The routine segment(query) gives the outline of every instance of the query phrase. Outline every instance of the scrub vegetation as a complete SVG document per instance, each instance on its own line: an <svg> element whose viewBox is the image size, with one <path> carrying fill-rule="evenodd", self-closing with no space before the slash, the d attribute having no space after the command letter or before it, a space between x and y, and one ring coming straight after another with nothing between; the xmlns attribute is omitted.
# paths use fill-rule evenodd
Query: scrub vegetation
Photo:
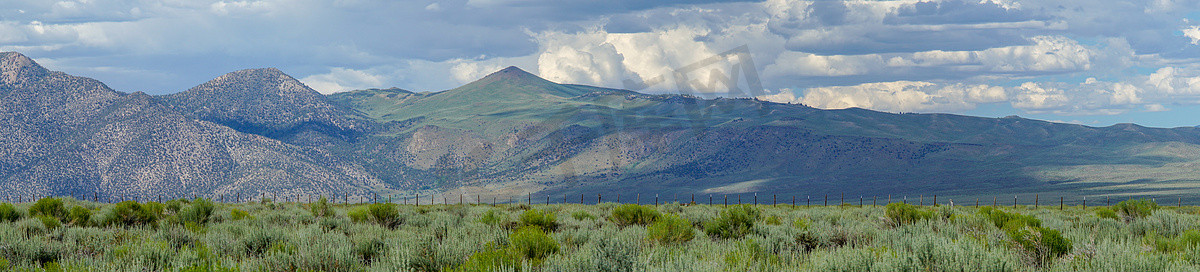
<svg viewBox="0 0 1200 272"><path fill-rule="evenodd" d="M0 204L0 266L15 271L1200 271L1200 207L1164 207L1147 200L1132 200L1109 207L1011 207L919 206L895 203L886 206L694 205L563 204L547 205L431 205L300 203L261 201L231 204L202 199L104 204L65 198L45 198L34 203Z"/></svg>

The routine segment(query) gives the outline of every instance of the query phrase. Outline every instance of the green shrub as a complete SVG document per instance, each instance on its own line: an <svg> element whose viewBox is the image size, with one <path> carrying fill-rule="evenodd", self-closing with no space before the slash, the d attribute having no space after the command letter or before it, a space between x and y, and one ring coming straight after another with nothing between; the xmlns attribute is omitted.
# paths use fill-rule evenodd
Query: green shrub
<svg viewBox="0 0 1200 272"><path fill-rule="evenodd" d="M1015 213L1008 213L1001 210L988 207L979 208L979 213L989 219L997 228L1016 227L1025 227L1023 226L1037 227L1041 227L1041 220L1038 219L1032 216Z"/></svg>
<svg viewBox="0 0 1200 272"><path fill-rule="evenodd" d="M613 209L612 213L611 220L621 226L638 225L647 225L655 221L655 220L662 215L656 210L640 205L630 204L625 204Z"/></svg>
<svg viewBox="0 0 1200 272"><path fill-rule="evenodd" d="M327 217L331 217L335 215L335 213L332 206L324 196L321 196L318 201L312 204L311 205L309 210L313 216L318 218Z"/></svg>
<svg viewBox="0 0 1200 272"><path fill-rule="evenodd" d="M68 217L68 223L74 226L86 226L90 224L91 215L91 211L85 207L75 206L70 209Z"/></svg>
<svg viewBox="0 0 1200 272"><path fill-rule="evenodd" d="M249 218L253 218L247 212L239 209L231 209L230 213L230 217L234 220L241 220Z"/></svg>
<svg viewBox="0 0 1200 272"><path fill-rule="evenodd" d="M1025 250L1040 258L1055 258L1071 251L1073 247L1071 241L1062 236L1060 232L1056 230L1031 226L1017 227L1019 224L1014 222L1005 228L1006 234Z"/></svg>
<svg viewBox="0 0 1200 272"><path fill-rule="evenodd" d="M559 247L556 241L547 235L540 228L533 226L528 226L517 229L514 233L510 235L510 247L519 255L529 259L535 263L539 263L546 257L558 251Z"/></svg>
<svg viewBox="0 0 1200 272"><path fill-rule="evenodd" d="M1040 260L1044 258L1055 258L1071 251L1073 247L1071 241L1062 236L1060 231L1041 227L1042 221L1033 216L1007 212L989 207L982 207L978 213L986 217L991 223L1004 231L1006 235L1027 252L1034 254Z"/></svg>
<svg viewBox="0 0 1200 272"><path fill-rule="evenodd" d="M162 203L154 202L146 202L141 204L146 210L157 217L162 218L166 211L165 207ZM177 209L173 214L178 212Z"/></svg>
<svg viewBox="0 0 1200 272"><path fill-rule="evenodd" d="M1200 245L1200 230L1191 229L1193 230L1187 230L1179 235L1178 239L1179 243L1182 248L1194 248Z"/></svg>
<svg viewBox="0 0 1200 272"><path fill-rule="evenodd" d="M1187 230L1175 238L1164 237L1153 232L1147 234L1143 239L1144 242L1152 247L1156 250L1168 253L1189 250L1195 248L1200 244L1200 230Z"/></svg>
<svg viewBox="0 0 1200 272"><path fill-rule="evenodd" d="M781 219L777 216L769 216L771 217L767 217L764 221L765 224L772 225L778 225L782 224Z"/></svg>
<svg viewBox="0 0 1200 272"><path fill-rule="evenodd" d="M582 211L577 211L573 213L572 212L572 217L577 220L595 220L596 218L595 216L585 211L580 210Z"/></svg>
<svg viewBox="0 0 1200 272"><path fill-rule="evenodd" d="M513 269L513 271L521 271L522 265L521 258L513 250L499 249L494 249L492 245L488 245L486 250L473 254L463 263L448 271L455 272L479 272L508 271L506 269Z"/></svg>
<svg viewBox="0 0 1200 272"><path fill-rule="evenodd" d="M794 227L803 231L804 231L808 230L811 224L811 221L807 218L798 218L800 219L796 219L793 223L793 227Z"/></svg>
<svg viewBox="0 0 1200 272"><path fill-rule="evenodd" d="M531 209L524 212L520 217L521 226L536 226L546 231L553 231L557 229L558 225L554 213L552 212L535 209Z"/></svg>
<svg viewBox="0 0 1200 272"><path fill-rule="evenodd" d="M19 221L13 222L13 227L20 233L24 234L27 238L44 234L48 233L48 229L45 223L41 222L40 218L41 216L37 217L27 217Z"/></svg>
<svg viewBox="0 0 1200 272"><path fill-rule="evenodd" d="M712 221L705 223L705 232L712 237L729 239L742 237L749 233L760 216L760 212L756 209L748 205L737 205L723 210L717 220Z"/></svg>
<svg viewBox="0 0 1200 272"><path fill-rule="evenodd" d="M192 223L198 225L202 225L206 224L211 216L214 209L214 204L209 200L202 198L198 198L187 207L180 211L179 216L181 223Z"/></svg>
<svg viewBox="0 0 1200 272"><path fill-rule="evenodd" d="M380 238L372 238L355 241L352 250L352 252L359 257L362 261L368 265L381 256L387 251L387 246Z"/></svg>
<svg viewBox="0 0 1200 272"><path fill-rule="evenodd" d="M258 256L268 252L269 249L276 246L276 244L284 241L285 237L284 233L278 229L253 228L247 232L245 236L241 240L242 246L248 256Z"/></svg>
<svg viewBox="0 0 1200 272"><path fill-rule="evenodd" d="M367 207L360 207L350 210L346 215L354 222L367 222L372 220L369 212Z"/></svg>
<svg viewBox="0 0 1200 272"><path fill-rule="evenodd" d="M885 215L893 226L898 226L912 223L923 220L927 220L933 218L933 213L931 212L915 206L903 203L892 203L887 205L886 206Z"/></svg>
<svg viewBox="0 0 1200 272"><path fill-rule="evenodd" d="M1121 213L1131 218L1142 218L1150 215L1160 207L1153 201L1145 199L1132 199L1130 200L1122 201L1113 207L1115 209Z"/></svg>
<svg viewBox="0 0 1200 272"><path fill-rule="evenodd" d="M40 222L48 229L52 230L61 227L62 225L61 221L58 218L44 215L38 215L37 217Z"/></svg>
<svg viewBox="0 0 1200 272"><path fill-rule="evenodd" d="M121 226L136 226L151 225L157 221L158 216L154 214L144 206L135 201L124 201L117 204L111 209L102 222L106 226L110 226L114 225Z"/></svg>
<svg viewBox="0 0 1200 272"><path fill-rule="evenodd" d="M63 200L59 198L43 198L39 200L29 208L29 215L32 217L41 216L45 216L59 218L65 218L67 214L67 211L63 203Z"/></svg>
<svg viewBox="0 0 1200 272"><path fill-rule="evenodd" d="M1096 215L1100 218L1107 218L1117 220L1119 220L1117 213L1113 210L1109 208L1101 207L1103 208L1098 208L1096 211Z"/></svg>
<svg viewBox="0 0 1200 272"><path fill-rule="evenodd" d="M165 203L165 211L167 211L173 214L178 214L183 208L185 204L186 200L182 199L173 199L175 200L170 200Z"/></svg>
<svg viewBox="0 0 1200 272"><path fill-rule="evenodd" d="M652 239L664 244L680 243L689 241L693 239L694 233L691 222L677 215L666 215L661 217L653 223L647 229L647 234L648 238Z"/></svg>
<svg viewBox="0 0 1200 272"><path fill-rule="evenodd" d="M390 203L377 203L369 205L368 210L371 217L376 223L388 228L394 229L402 223L402 219L397 209L398 204Z"/></svg>
<svg viewBox="0 0 1200 272"><path fill-rule="evenodd" d="M11 222L18 221L22 217L21 213L17 210L15 206L9 203L0 203L0 222Z"/></svg>
<svg viewBox="0 0 1200 272"><path fill-rule="evenodd" d="M502 215L498 214L497 210L493 209L489 210L482 215L480 219L480 222L485 224L494 226L500 224L504 220Z"/></svg>
<svg viewBox="0 0 1200 272"><path fill-rule="evenodd" d="M781 262L781 258L777 255L767 250L752 238L738 243L732 252L727 253L724 260L727 269L734 271L774 271L779 270L778 266Z"/></svg>

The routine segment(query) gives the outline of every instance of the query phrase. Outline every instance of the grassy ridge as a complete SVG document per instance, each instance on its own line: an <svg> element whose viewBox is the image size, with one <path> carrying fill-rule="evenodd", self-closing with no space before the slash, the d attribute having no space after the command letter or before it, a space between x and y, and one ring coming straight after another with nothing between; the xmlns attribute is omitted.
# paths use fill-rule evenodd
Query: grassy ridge
<svg viewBox="0 0 1200 272"><path fill-rule="evenodd" d="M1160 207L1148 201L1130 201L1110 207L1068 207L1064 210L1026 207L925 207L908 205L804 207L757 205L588 205L456 205L412 206L390 204L266 203L227 204L180 200L158 203L101 204L67 199L21 204L0 204L0 266L22 271L446 271L1095 271L1200 271L1200 207Z"/></svg>

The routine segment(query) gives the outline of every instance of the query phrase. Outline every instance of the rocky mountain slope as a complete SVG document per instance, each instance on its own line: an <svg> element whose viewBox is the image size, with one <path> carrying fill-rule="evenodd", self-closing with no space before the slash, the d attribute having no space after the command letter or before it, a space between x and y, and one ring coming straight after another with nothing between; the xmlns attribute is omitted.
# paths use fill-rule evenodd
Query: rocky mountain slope
<svg viewBox="0 0 1200 272"><path fill-rule="evenodd" d="M258 135L244 133L216 123L194 119L176 110L154 97L141 93L127 94L115 92L96 80L48 71L23 55L3 52L0 57L3 80L0 84L0 142L0 189L11 196L62 195L115 197L152 196L177 197L196 195L252 196L265 192L294 194L376 190L385 186L355 163L346 162L324 150L301 147Z"/></svg>

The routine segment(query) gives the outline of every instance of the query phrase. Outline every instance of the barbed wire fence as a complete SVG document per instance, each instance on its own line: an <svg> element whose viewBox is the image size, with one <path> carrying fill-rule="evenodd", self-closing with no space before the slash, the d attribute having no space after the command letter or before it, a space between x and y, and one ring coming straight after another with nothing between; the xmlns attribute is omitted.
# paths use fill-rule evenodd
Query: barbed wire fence
<svg viewBox="0 0 1200 272"><path fill-rule="evenodd" d="M258 203L268 198L272 203L287 203L304 204L313 203L322 197L335 204L355 205L381 203L417 206L426 205L557 205L570 204L597 205L605 203L647 205L699 205L724 206L749 204L755 205L819 207L828 206L871 207L899 203L921 206L1008 207L1054 208L1111 206L1125 200L1144 199L1153 201L1163 206L1196 206L1196 199L1181 196L1147 195L1126 194L1085 196L1054 194L1023 194L980 196L958 196L948 197L935 194L899 195L856 195L848 198L844 193L812 195L802 194L768 194L750 193L728 194L671 194L669 198L661 194L647 194L635 193L622 198L621 194L584 194L574 195L558 194L492 195L472 194L473 199L464 194L450 195L405 196L401 195L325 195L311 194L277 195L265 193L258 196L242 199L235 197L217 197L209 200L221 203ZM68 195L17 197L7 195L0 198L4 203L31 203L43 198L69 198L100 203L116 203L125 201L148 202L162 202L180 198L148 197L131 197L125 198L78 195L74 196Z"/></svg>

